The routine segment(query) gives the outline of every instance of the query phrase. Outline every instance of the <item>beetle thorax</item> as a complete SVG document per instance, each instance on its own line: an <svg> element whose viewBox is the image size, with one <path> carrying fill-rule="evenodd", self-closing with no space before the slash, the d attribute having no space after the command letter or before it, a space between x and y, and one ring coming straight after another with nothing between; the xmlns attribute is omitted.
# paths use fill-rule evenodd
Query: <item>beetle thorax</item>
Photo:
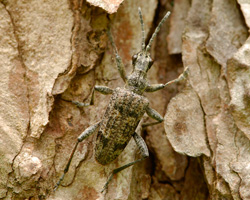
<svg viewBox="0 0 250 200"><path fill-rule="evenodd" d="M144 71L138 70L134 70L128 77L126 86L125 87L130 90L136 93L142 95L144 91L146 88L148 84L146 76L147 75Z"/></svg>

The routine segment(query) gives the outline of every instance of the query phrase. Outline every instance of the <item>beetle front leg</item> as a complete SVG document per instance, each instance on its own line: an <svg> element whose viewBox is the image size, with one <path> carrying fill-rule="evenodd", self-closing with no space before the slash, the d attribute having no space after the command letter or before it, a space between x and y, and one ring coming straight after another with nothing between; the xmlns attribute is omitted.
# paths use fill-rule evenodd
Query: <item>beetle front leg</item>
<svg viewBox="0 0 250 200"><path fill-rule="evenodd" d="M91 97L90 103L85 103L74 101L70 101L74 104L79 107L84 107L92 105L94 105L94 92L97 91L101 93L101 94L108 95L113 93L113 89L110 88L106 86L100 86L96 85L93 90Z"/></svg>
<svg viewBox="0 0 250 200"><path fill-rule="evenodd" d="M79 143L81 142L92 134L100 127L101 123L101 121L89 127L79 136L75 145L72 151L67 164L64 170L63 174L60 178L58 182L56 184L54 188L54 191L58 188L61 182L64 178L65 174L67 173L69 168L74 154Z"/></svg>
<svg viewBox="0 0 250 200"><path fill-rule="evenodd" d="M140 151L140 153L142 156L142 158L134 161L123 166L115 169L112 172L112 173L105 184L102 191L100 192L103 192L107 187L109 183L112 179L114 175L123 170L141 161L142 161L148 157L149 157L149 152L146 144L144 140L140 135L135 132L133 136L134 139Z"/></svg>
<svg viewBox="0 0 250 200"><path fill-rule="evenodd" d="M178 78L168 82L165 84L159 84L149 85L146 89L145 91L148 92L154 92L164 88L169 85L175 83L179 82L185 79L186 79L186 78L188 74L189 68L187 67L183 70L185 71L181 74L180 74Z"/></svg>
<svg viewBox="0 0 250 200"><path fill-rule="evenodd" d="M187 78L188 73L189 69L189 67L186 67L183 72L184 73L180 74L178 78L168 82L163 86L166 87L167 85L171 85L170 84L179 82Z"/></svg>

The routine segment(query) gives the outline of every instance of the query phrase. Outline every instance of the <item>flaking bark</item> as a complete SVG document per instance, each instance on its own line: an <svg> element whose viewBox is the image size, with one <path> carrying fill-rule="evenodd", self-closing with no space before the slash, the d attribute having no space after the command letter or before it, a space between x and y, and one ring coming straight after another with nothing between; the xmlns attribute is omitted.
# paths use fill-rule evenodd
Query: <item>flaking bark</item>
<svg viewBox="0 0 250 200"><path fill-rule="evenodd" d="M0 61L1 65L0 86L0 199L46 199L50 200L105 199L143 199L156 200L167 199L176 200L187 199L212 200L227 199L249 199L250 191L249 165L250 161L249 122L250 118L249 101L249 73L249 10L250 4L240 0L188 0L162 1L152 0L144 1L124 0L122 5L120 0L105 5L97 1L73 0L67 1L1 0L0 5ZM113 169L140 158L140 154L133 139L129 143L124 152L112 163L104 167L96 162L94 158L95 135L91 136L79 145L69 170L57 192L52 191L62 172L78 136L88 127L101 119L103 115L110 97L95 94L95 105L78 109L70 100L89 103L94 85L105 85L113 89L124 85L116 67L113 51L107 35L107 28L111 27L115 43L128 73L132 70L131 56L141 49L141 29L137 7L141 7L145 28L146 41L148 41L160 19L170 10L172 13L168 22L163 25L151 48L151 54L155 61L148 75L150 84L166 82L178 77L185 67L189 67L188 81L172 85L161 91L146 95L151 107L165 117L165 122L139 131L145 139L150 151L150 158L116 175L104 194L99 193ZM144 122L153 122L145 117Z"/></svg>

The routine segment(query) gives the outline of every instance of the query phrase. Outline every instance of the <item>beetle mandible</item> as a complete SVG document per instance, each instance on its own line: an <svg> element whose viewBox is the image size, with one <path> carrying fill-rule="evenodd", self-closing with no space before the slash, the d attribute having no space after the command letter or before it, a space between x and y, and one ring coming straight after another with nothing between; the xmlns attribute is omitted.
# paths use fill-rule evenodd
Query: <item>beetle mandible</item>
<svg viewBox="0 0 250 200"><path fill-rule="evenodd" d="M56 190L60 184L68 170L75 151L80 141L81 142L96 131L98 131L95 148L95 158L97 162L103 165L109 164L119 156L130 140L133 137L140 151L142 158L136 160L121 167L114 169L103 188L102 192L106 189L114 174L115 174L147 158L149 154L147 146L142 137L135 131L144 114L147 113L147 115L157 121L151 124L161 123L163 121L163 117L155 110L149 107L149 100L142 94L145 92L154 92L164 88L168 85L177 82L186 78L188 70L188 67L184 71L178 78L168 82L165 84L158 84L150 85L147 80L147 73L153 63L153 61L150 56L150 49L153 41L160 29L160 28L170 14L168 11L156 28L147 46L145 44L145 38L144 25L140 8L138 8L142 33L142 38L141 51L132 56L133 72L128 76L126 75L123 63L119 55L111 34L110 29L108 29L108 35L114 50L115 54L118 71L125 84L124 88L119 87L114 90L105 86L95 86L92 94L90 103L83 103L71 101L79 107L89 106L94 104L94 91L97 91L105 95L112 94L108 105L102 120L89 127L79 136L70 156L69 160L64 170L63 174L55 186L54 190Z"/></svg>

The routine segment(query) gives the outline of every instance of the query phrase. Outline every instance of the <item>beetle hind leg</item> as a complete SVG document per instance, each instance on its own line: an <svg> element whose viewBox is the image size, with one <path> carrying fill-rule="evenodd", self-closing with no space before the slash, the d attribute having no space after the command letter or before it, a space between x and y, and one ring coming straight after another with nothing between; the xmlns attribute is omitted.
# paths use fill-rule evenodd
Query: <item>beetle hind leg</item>
<svg viewBox="0 0 250 200"><path fill-rule="evenodd" d="M85 131L81 133L81 134L78 138L72 151L66 166L64 169L63 174L60 178L59 180L54 187L54 191L56 191L59 186L64 178L65 174L68 172L72 159L77 148L78 144L91 135L100 127L101 123L101 121L98 122L91 126L86 129L85 130Z"/></svg>
<svg viewBox="0 0 250 200"><path fill-rule="evenodd" d="M117 168L112 171L112 173L105 184L102 191L100 192L103 192L106 188L107 190L108 185L112 179L114 175L123 170L141 161L142 161L148 157L149 157L149 152L146 144L144 140L140 135L135 132L133 136L134 139L140 151L140 153L142 156L143 157L139 159L129 163L121 167Z"/></svg>

